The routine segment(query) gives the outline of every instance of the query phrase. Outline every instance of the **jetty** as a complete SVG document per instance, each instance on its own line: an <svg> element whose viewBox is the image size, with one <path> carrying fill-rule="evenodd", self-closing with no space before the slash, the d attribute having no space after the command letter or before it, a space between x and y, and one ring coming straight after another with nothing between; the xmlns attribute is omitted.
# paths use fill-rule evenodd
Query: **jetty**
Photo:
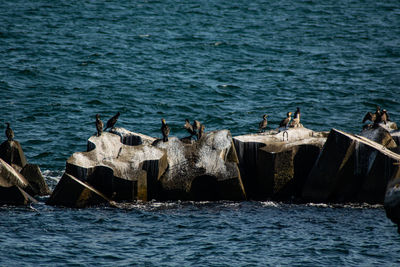
<svg viewBox="0 0 400 267"><path fill-rule="evenodd" d="M194 201L209 200L213 201L222 200L242 201L249 200L271 200L295 203L359 203L384 204L389 218L400 226L400 134L395 123L367 128L358 134L352 134L336 129L319 132L302 127L290 127L281 131L277 130L233 136L228 129L205 132L199 140L171 137L166 141L122 128L115 128L98 136L90 136L87 142L87 151L73 153L66 161L65 171L52 193L49 189L38 166L27 162L20 144L14 140L6 140L0 146L0 203L4 204L25 205L36 201L35 196L49 195L46 204L50 205L80 208L96 205L118 206L117 203L157 200L183 200Z"/></svg>

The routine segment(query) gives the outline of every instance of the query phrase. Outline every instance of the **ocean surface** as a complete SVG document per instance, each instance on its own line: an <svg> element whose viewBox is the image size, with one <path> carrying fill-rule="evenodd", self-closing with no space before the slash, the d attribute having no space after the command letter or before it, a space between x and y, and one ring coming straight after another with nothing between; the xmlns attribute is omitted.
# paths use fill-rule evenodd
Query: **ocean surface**
<svg viewBox="0 0 400 267"><path fill-rule="evenodd" d="M104 123L118 111L122 113L116 126L160 138L161 118L165 118L171 129L171 135L181 137L186 135L183 125L185 118L198 120L206 125L206 131L229 128L234 135L256 132L263 114L269 114L269 129L274 129L287 112L301 108L303 126L323 132L335 128L354 133L361 132L363 115L378 105L388 110L391 120L400 123L400 1L305 0L301 1L209 1L203 0L169 1L128 1L100 0L84 1L0 0L0 124L10 122L29 162L39 164L50 186L54 188L64 171L66 159L75 151L86 151L86 141L95 131L95 114L99 113ZM0 206L0 266L299 266L400 266L400 238L393 223L386 218L383 206L351 205L334 206L310 204L298 205L269 202L165 202L136 203L121 209L99 207L79 210L45 206L43 197L39 203L26 207Z"/></svg>

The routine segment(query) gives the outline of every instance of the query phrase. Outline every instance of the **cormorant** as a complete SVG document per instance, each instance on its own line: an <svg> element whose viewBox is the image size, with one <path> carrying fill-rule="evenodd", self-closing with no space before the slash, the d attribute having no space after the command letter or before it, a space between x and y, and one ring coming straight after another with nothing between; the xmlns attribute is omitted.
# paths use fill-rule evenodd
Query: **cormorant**
<svg viewBox="0 0 400 267"><path fill-rule="evenodd" d="M376 116L381 115L382 111L381 112L381 107L378 105L376 108L375 116L376 115L378 115Z"/></svg>
<svg viewBox="0 0 400 267"><path fill-rule="evenodd" d="M385 124L387 124L387 121L389 121L389 115L387 113L386 109L383 109L381 113L380 119L382 123L383 122Z"/></svg>
<svg viewBox="0 0 400 267"><path fill-rule="evenodd" d="M376 119L377 115L372 113L373 112L367 112L362 121L362 123L364 123L368 120L372 122L374 122Z"/></svg>
<svg viewBox="0 0 400 267"><path fill-rule="evenodd" d="M194 120L193 124L192 127L193 125L193 129L196 133L196 131L200 130L201 124L199 121L195 120Z"/></svg>
<svg viewBox="0 0 400 267"><path fill-rule="evenodd" d="M294 117L291 123L290 124L291 127L299 127L300 125L300 115L301 117L300 109L298 106L294 114Z"/></svg>
<svg viewBox="0 0 400 267"><path fill-rule="evenodd" d="M192 136L196 135L196 131L194 131L193 126L194 125L191 125L188 119L185 119L185 123L184 127L190 134L191 139L192 137Z"/></svg>
<svg viewBox="0 0 400 267"><path fill-rule="evenodd" d="M118 113L115 115L107 121L106 128L105 127L104 131L109 128L113 129L115 124L117 121L120 115L120 112L116 112Z"/></svg>
<svg viewBox="0 0 400 267"><path fill-rule="evenodd" d="M287 115L287 117L280 122L279 127L279 128L283 127L287 128L289 123L291 119L291 116L292 112L288 112Z"/></svg>
<svg viewBox="0 0 400 267"><path fill-rule="evenodd" d="M266 128L268 123L267 120L267 116L269 115L265 114L263 115L263 119L259 124L259 131L260 133L264 131Z"/></svg>
<svg viewBox="0 0 400 267"><path fill-rule="evenodd" d="M369 120L370 121L376 124L380 122L381 118L382 113L381 108L380 106L376 106L376 110L375 113L369 112L367 112L362 121L362 123L364 123ZM376 122L377 119L379 122Z"/></svg>
<svg viewBox="0 0 400 267"><path fill-rule="evenodd" d="M7 126L5 133L8 140L9 141L13 141L14 137L14 132L10 127L10 123L7 122L6 124Z"/></svg>
<svg viewBox="0 0 400 267"><path fill-rule="evenodd" d="M98 114L96 114L96 123L95 123L97 131L97 136L101 136L101 133L102 135L104 125L100 118L100 115Z"/></svg>
<svg viewBox="0 0 400 267"><path fill-rule="evenodd" d="M199 121L195 120L193 122L193 129L195 133L196 137L197 135L197 140L199 140L200 133L202 124Z"/></svg>
<svg viewBox="0 0 400 267"><path fill-rule="evenodd" d="M373 122L373 126L376 127L382 122L386 125L388 120L389 121L390 121L389 116L386 110L387 109L380 110L380 107L378 112L378 105L376 113L374 115L376 114L376 118L375 119Z"/></svg>
<svg viewBox="0 0 400 267"><path fill-rule="evenodd" d="M162 121L162 125L161 130L163 137L163 142L167 142L168 140L168 136L170 132L170 129L168 125L166 124L165 119L160 120Z"/></svg>
<svg viewBox="0 0 400 267"><path fill-rule="evenodd" d="M202 137L204 133L205 127L202 123L198 132L198 140L202 138L200 137Z"/></svg>

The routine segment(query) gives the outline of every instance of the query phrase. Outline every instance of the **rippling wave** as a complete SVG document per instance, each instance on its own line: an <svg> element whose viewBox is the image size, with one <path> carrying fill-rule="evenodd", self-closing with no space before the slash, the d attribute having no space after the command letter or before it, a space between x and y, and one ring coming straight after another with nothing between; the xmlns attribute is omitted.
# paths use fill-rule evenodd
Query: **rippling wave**
<svg viewBox="0 0 400 267"><path fill-rule="evenodd" d="M399 238L394 226L386 219L382 208L314 205L297 205L269 202L158 202L152 202L127 204L119 209L100 207L84 209L63 209L47 206L40 203L29 207L0 207L0 216L7 216L7 221L0 220L0 229L3 233L0 260L8 265L17 265L23 262L30 266L38 261L45 265L111 265L115 266L138 265L160 266L193 265L239 266L246 265L288 265L293 266L348 265L362 264L369 266L398 264ZM5 258L11 250L14 257ZM25 244L29 244L29 250L24 249Z"/></svg>

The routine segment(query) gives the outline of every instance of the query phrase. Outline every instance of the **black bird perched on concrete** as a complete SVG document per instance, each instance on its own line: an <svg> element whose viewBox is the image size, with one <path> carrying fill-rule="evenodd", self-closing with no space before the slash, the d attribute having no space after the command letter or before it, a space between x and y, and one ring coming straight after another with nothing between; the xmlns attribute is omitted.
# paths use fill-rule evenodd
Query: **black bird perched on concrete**
<svg viewBox="0 0 400 267"><path fill-rule="evenodd" d="M97 136L101 136L101 133L102 135L104 125L100 118L100 115L98 114L96 114L96 123L95 123L97 131Z"/></svg>
<svg viewBox="0 0 400 267"><path fill-rule="evenodd" d="M375 116L376 115L378 115L376 116L381 115L382 111L381 112L381 107L378 105L376 108Z"/></svg>
<svg viewBox="0 0 400 267"><path fill-rule="evenodd" d="M117 121L120 115L120 112L116 112L118 113L115 115L107 121L106 128L105 127L104 131L109 128L113 129L115 124Z"/></svg>
<svg viewBox="0 0 400 267"><path fill-rule="evenodd" d="M205 126L202 124L201 123L200 128L197 135L198 136L198 140L202 138L201 137L203 136L205 130Z"/></svg>
<svg viewBox="0 0 400 267"><path fill-rule="evenodd" d="M381 110L379 106L377 106L377 110L374 115L375 115L375 120L373 122L373 127L378 127L381 122L382 124L382 122L386 125L389 120L390 122L389 116L386 110L386 109Z"/></svg>
<svg viewBox="0 0 400 267"><path fill-rule="evenodd" d="M8 140L9 141L13 141L14 137L14 132L10 127L10 123L7 122L6 124L7 126L5 133Z"/></svg>
<svg viewBox="0 0 400 267"><path fill-rule="evenodd" d="M192 127L193 125L193 129L196 133L199 129L200 131L201 123L199 121L195 120L194 119L193 123Z"/></svg>
<svg viewBox="0 0 400 267"><path fill-rule="evenodd" d="M184 127L190 134L191 139L195 134L196 136L196 131L194 131L193 126L194 125L191 125L188 119L185 119L185 123Z"/></svg>
<svg viewBox="0 0 400 267"><path fill-rule="evenodd" d="M376 114L375 114L371 112L367 112L362 121L362 123L364 123L368 120L372 122L374 122L376 119Z"/></svg>
<svg viewBox="0 0 400 267"><path fill-rule="evenodd" d="M299 127L300 125L300 115L301 117L300 109L298 106L294 114L294 117L291 123L290 124L291 127Z"/></svg>
<svg viewBox="0 0 400 267"><path fill-rule="evenodd" d="M263 115L263 119L259 124L259 131L260 133L264 131L266 128L268 123L267 120L267 116L269 115L265 114Z"/></svg>
<svg viewBox="0 0 400 267"><path fill-rule="evenodd" d="M163 117L162 119L162 125L161 130L163 137L163 142L167 142L168 140L168 136L170 132L170 128L169 127L166 123L165 119Z"/></svg>
<svg viewBox="0 0 400 267"><path fill-rule="evenodd" d="M380 106L378 106L376 107L376 111L375 113L369 112L367 112L362 121L362 123L364 123L368 120L372 122L376 122L375 121L379 116L379 119L382 113Z"/></svg>
<svg viewBox="0 0 400 267"><path fill-rule="evenodd" d="M377 116L377 120L376 118L377 123L384 122L382 123L387 124L387 121L389 121L389 117L387 113L386 109L383 109L381 112L380 116Z"/></svg>
<svg viewBox="0 0 400 267"><path fill-rule="evenodd" d="M288 112L287 115L287 117L280 122L279 127L279 128L283 127L287 128L291 119L291 116L292 112Z"/></svg>
<svg viewBox="0 0 400 267"><path fill-rule="evenodd" d="M199 140L201 128L202 125L198 120L194 120L193 123L193 129L196 135L198 140ZM204 133L204 128L203 131Z"/></svg>

